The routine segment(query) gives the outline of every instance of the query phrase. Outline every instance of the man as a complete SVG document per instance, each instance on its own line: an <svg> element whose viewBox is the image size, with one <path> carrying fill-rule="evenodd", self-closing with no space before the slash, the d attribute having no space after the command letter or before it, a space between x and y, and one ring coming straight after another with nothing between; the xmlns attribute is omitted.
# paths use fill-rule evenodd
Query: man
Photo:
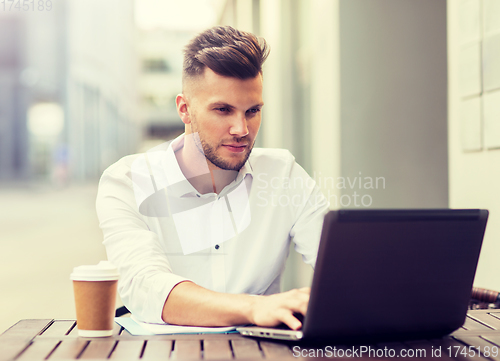
<svg viewBox="0 0 500 361"><path fill-rule="evenodd" d="M149 322L204 326L225 326L251 323L263 326L274 326L284 323L294 330L302 326L295 314L306 314L309 297L309 288L279 293L280 282L291 240L306 263L314 267L322 223L329 205L313 181L286 150L270 149L252 149L261 123L262 95L262 65L268 55L267 44L250 33L241 32L230 27L215 27L198 35L186 46L183 73L183 91L176 99L178 113L185 126L185 133L166 146L161 146L145 154L125 157L107 169L101 178L97 201L97 209L108 257L120 270L119 292L124 303L138 319Z"/></svg>

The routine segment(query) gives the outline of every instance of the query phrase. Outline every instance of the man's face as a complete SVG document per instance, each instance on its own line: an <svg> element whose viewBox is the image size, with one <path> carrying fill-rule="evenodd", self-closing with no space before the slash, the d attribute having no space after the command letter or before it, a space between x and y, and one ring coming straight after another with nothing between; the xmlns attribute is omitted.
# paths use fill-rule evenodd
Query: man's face
<svg viewBox="0 0 500 361"><path fill-rule="evenodd" d="M203 75L188 81L183 96L186 103L187 113L187 121L183 119L186 124L186 134L198 133L201 142L198 146L199 150L203 152L209 164L221 169L238 171L245 163L249 156L254 144L261 122L261 109L263 105L262 94L262 75L258 75L254 78L242 80L237 78L220 76L207 67Z"/></svg>

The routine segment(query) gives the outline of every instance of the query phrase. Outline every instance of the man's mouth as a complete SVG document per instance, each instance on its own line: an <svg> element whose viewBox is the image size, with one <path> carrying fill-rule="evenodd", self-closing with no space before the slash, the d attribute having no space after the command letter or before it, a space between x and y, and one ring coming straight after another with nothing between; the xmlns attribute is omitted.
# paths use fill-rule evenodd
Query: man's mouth
<svg viewBox="0 0 500 361"><path fill-rule="evenodd" d="M243 152L243 151L247 148L248 144L232 143L231 143L229 144L222 144L222 146L232 152L239 153Z"/></svg>

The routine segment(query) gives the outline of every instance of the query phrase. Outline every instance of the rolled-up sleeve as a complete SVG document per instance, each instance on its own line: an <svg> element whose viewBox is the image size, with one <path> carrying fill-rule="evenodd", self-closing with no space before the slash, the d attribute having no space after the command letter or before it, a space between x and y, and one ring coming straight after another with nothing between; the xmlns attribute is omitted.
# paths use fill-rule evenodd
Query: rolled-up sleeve
<svg viewBox="0 0 500 361"><path fill-rule="evenodd" d="M162 314L164 304L171 290L179 283L188 280L173 273L165 252L160 243L159 236L150 230L145 217L139 212L134 195L132 180L127 175L127 167L120 164L116 164L107 169L100 179L96 205L97 213L104 238L103 243L106 249L108 259L118 267L120 272L120 279L118 285L118 290L121 298L126 307L141 321L155 323L163 323Z"/></svg>

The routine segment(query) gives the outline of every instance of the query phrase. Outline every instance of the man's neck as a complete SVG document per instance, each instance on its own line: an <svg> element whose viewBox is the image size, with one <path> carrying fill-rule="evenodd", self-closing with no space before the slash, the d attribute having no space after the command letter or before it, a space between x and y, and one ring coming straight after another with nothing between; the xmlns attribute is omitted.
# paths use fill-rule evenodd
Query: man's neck
<svg viewBox="0 0 500 361"><path fill-rule="evenodd" d="M213 193L220 194L221 190L237 178L238 171L223 170L214 165L205 158L205 156L197 151L185 146L174 153L180 168L186 178L195 189L201 194Z"/></svg>

